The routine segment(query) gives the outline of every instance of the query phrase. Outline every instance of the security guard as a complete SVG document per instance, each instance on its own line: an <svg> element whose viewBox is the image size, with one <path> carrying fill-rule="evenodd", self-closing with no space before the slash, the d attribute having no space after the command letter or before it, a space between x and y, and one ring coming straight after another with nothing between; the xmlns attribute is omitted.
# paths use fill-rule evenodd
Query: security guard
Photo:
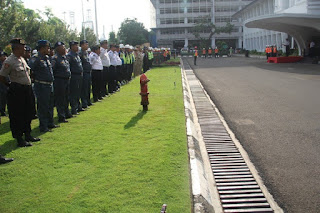
<svg viewBox="0 0 320 213"><path fill-rule="evenodd" d="M64 43L59 41L55 43L54 48L56 53L54 57L53 55L52 61L52 65L54 78L54 96L55 104L57 109L58 117L58 122L62 123L66 123L69 122L65 119L73 117L72 116L68 107L69 103L68 99L69 95L70 85L70 79L71 75L69 62L66 57L66 52L65 45Z"/></svg>
<svg viewBox="0 0 320 213"><path fill-rule="evenodd" d="M68 62L69 60L71 74L70 85L70 97L71 113L74 115L78 115L80 111L85 111L81 107L80 103L80 99L82 87L83 77L83 69L80 57L79 58L78 49L79 49L78 42L74 41L70 41L72 42L69 42L70 47L70 51L67 56Z"/></svg>
<svg viewBox="0 0 320 213"><path fill-rule="evenodd" d="M7 103L7 87L3 84L0 83L0 116L6 116L5 110ZM3 62L7 59L7 54L4 52L0 52L0 70L1 70ZM9 81L8 77L7 80L8 81Z"/></svg>
<svg viewBox="0 0 320 213"><path fill-rule="evenodd" d="M88 109L90 105L92 105L90 98L91 90L91 75L92 67L89 60L88 51L87 51L89 47L88 45L88 41L86 40L81 40L80 43L81 50L79 54L82 63L83 71L83 81L81 95L81 100L82 108L87 109Z"/></svg>
<svg viewBox="0 0 320 213"><path fill-rule="evenodd" d="M102 89L103 91L102 84L102 73L103 69L104 69L102 60L99 55L101 54L101 51L100 46L96 45L91 48L92 51L89 56L90 62L90 63L92 66L92 85L93 101L95 102L102 101L99 99L102 99ZM109 55L108 58L109 60ZM109 62L110 64L110 59Z"/></svg>
<svg viewBox="0 0 320 213"><path fill-rule="evenodd" d="M50 43L46 40L39 40L37 46L38 52L38 56L33 57L30 61L29 65L33 72L34 80L34 88L37 100L38 108L38 115L40 123L39 128L41 132L51 132L50 129L55 128L60 126L54 124L53 117L54 100L53 87L53 82L54 78L53 75L52 66L49 58L50 48Z"/></svg>
<svg viewBox="0 0 320 213"><path fill-rule="evenodd" d="M108 89L110 94L114 93L116 90L116 69L118 62L118 56L116 50L116 46L115 44L111 44L110 47L110 51L109 49L108 54L110 61L109 74Z"/></svg>
<svg viewBox="0 0 320 213"><path fill-rule="evenodd" d="M102 77L100 91L101 89L101 95L99 95L98 100L102 100L103 98L109 94L111 86L109 85L110 79L110 74L109 70L110 64L110 59L108 53L108 42L107 40L103 40L100 44L101 45L100 52L100 56L103 66ZM108 90L107 88L108 85Z"/></svg>
<svg viewBox="0 0 320 213"><path fill-rule="evenodd" d="M22 147L31 146L33 145L29 142L36 142L41 140L39 138L35 138L30 135L31 131L31 122L33 114L32 113L31 103L33 94L31 84L30 73L30 69L23 57L25 49L25 41L20 38L15 38L10 41L12 48L12 53L4 62L4 64L0 72L0 81L9 87L8 94L8 106L9 112L10 126L12 133L13 138L17 138L18 146ZM11 82L10 85L6 79L9 75ZM22 137L24 133L25 137L25 141Z"/></svg>
<svg viewBox="0 0 320 213"><path fill-rule="evenodd" d="M194 65L196 65L197 57L198 57L198 53L197 46L195 46L194 55Z"/></svg>

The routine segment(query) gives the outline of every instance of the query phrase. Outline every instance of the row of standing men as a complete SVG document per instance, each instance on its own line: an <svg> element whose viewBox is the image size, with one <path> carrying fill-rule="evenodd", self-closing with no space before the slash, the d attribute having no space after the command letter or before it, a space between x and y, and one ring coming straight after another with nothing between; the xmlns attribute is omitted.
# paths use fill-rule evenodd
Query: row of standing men
<svg viewBox="0 0 320 213"><path fill-rule="evenodd" d="M88 52L89 44L85 39L80 42L80 52L79 49L79 43L75 41L69 42L70 50L68 54L64 42L56 42L54 46L55 55L50 56L50 43L46 40L42 40L38 41L37 52L33 57L24 59L26 54L25 41L20 38L15 38L10 41L13 53L4 61L0 73L0 82L8 87L7 97L10 125L12 136L17 139L19 147L33 146L30 142L37 142L41 139L31 136L31 121L35 116L37 111L40 132L48 132L52 131L51 129L60 127L54 123L53 117L54 105L57 109L58 119L59 123L66 123L68 118L76 116L79 112L87 110L92 103L90 95L92 87L93 102L97 102L117 91L119 91L121 86L127 83L131 80L133 74L138 77L142 72L142 66L145 73L152 65L152 54L146 48L143 53L141 49L127 45L120 49L118 45L111 44L110 48L106 39L99 44L91 47L91 53ZM3 159L0 155L0 161ZM70 104L71 110L68 109Z"/></svg>

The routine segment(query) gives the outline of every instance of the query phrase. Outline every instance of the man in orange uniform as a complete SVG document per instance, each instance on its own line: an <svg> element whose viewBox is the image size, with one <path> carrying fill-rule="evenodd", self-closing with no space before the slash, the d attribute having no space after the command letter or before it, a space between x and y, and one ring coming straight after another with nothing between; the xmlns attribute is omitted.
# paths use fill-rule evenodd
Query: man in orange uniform
<svg viewBox="0 0 320 213"><path fill-rule="evenodd" d="M209 57L212 58L212 51L211 47L209 47L208 52L208 59Z"/></svg>
<svg viewBox="0 0 320 213"><path fill-rule="evenodd" d="M219 50L217 46L215 49L215 58L218 58L219 57L218 53L219 55Z"/></svg>
<svg viewBox="0 0 320 213"><path fill-rule="evenodd" d="M197 57L198 57L198 53L197 46L195 46L194 55L194 65L196 65Z"/></svg>

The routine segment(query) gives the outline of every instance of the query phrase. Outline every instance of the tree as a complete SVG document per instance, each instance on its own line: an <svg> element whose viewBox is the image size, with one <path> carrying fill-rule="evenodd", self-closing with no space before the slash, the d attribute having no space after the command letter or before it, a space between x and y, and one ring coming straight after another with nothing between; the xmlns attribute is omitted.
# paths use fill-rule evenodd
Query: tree
<svg viewBox="0 0 320 213"><path fill-rule="evenodd" d="M88 42L90 46L92 46L96 44L97 42L97 38L93 30L89 28L86 28L86 39ZM80 40L83 40L84 39L84 35L82 31L80 35Z"/></svg>
<svg viewBox="0 0 320 213"><path fill-rule="evenodd" d="M193 34L196 38L200 40L200 46L201 48L211 46L211 40L213 36L213 35L223 33L228 33L230 34L234 26L228 22L225 26L221 27L217 27L216 25L211 22L211 20L210 16L205 16L200 18L193 28ZM203 34L209 34L209 36L207 37L203 37Z"/></svg>
<svg viewBox="0 0 320 213"><path fill-rule="evenodd" d="M121 23L121 27L119 28L118 37L119 41L125 44L129 44L133 45L133 46L142 44L148 42L148 32L145 28L143 24L144 23L137 22L137 19L131 19L127 18Z"/></svg>
<svg viewBox="0 0 320 213"><path fill-rule="evenodd" d="M109 33L109 37L108 42L111 44L115 44L119 42L117 38L116 39L116 35L114 31L113 31Z"/></svg>

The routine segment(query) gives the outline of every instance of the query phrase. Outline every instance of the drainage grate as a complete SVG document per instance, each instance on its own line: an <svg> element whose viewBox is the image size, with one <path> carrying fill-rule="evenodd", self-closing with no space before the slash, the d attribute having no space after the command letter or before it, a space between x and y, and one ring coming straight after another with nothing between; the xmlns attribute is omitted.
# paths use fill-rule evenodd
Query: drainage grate
<svg viewBox="0 0 320 213"><path fill-rule="evenodd" d="M195 75L190 75L189 69L186 77L189 82L194 81L190 84L190 88L202 134L207 150L219 195L224 212L274 212L253 175L244 159L226 129L219 117L215 111L214 107L208 98L200 83L194 83Z"/></svg>

